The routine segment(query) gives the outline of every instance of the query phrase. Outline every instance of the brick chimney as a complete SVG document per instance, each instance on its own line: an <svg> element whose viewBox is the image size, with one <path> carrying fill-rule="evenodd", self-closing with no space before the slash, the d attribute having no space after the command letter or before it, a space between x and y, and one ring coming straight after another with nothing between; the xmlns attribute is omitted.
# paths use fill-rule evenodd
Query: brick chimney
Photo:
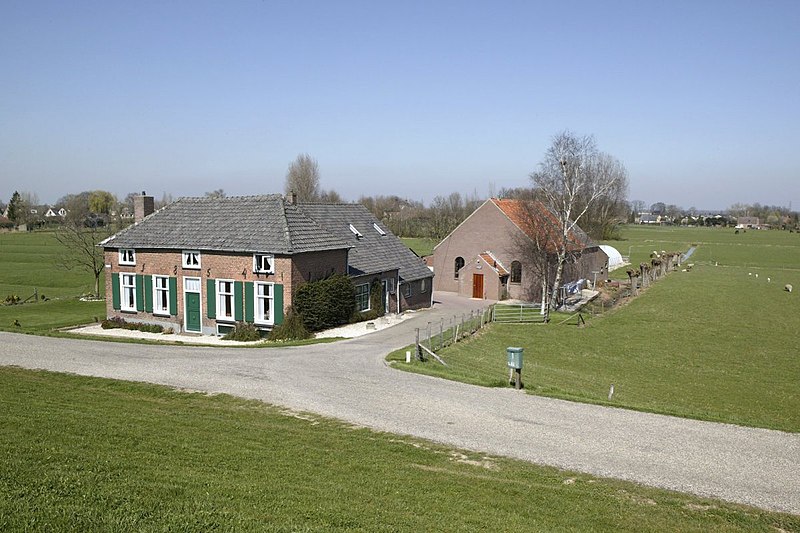
<svg viewBox="0 0 800 533"><path fill-rule="evenodd" d="M295 191L291 190L287 196L286 200L288 204L292 205L296 205L297 203L297 195Z"/></svg>
<svg viewBox="0 0 800 533"><path fill-rule="evenodd" d="M151 196L147 196L145 191L142 191L141 195L134 196L134 222L137 223L142 221L147 216L154 212L154 198Z"/></svg>

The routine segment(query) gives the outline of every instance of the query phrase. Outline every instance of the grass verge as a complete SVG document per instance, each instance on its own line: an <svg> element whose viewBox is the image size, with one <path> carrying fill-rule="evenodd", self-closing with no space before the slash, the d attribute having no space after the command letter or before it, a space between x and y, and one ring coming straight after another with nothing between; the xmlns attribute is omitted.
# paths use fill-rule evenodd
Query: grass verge
<svg viewBox="0 0 800 533"><path fill-rule="evenodd" d="M288 412L259 403L226 396L182 392L158 386L11 368L0 368L0 402L4 415L0 420L0 529L5 531L40 530L103 531L299 530L440 531L575 531L598 530L631 531L767 531L800 529L800 518L716 501L439 446L424 441L356 428L321 417Z"/></svg>

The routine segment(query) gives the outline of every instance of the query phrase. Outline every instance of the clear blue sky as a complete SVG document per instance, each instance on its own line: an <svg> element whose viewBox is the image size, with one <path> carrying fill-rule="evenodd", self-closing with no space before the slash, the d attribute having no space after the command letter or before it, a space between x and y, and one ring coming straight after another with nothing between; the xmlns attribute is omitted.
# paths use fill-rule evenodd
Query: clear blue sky
<svg viewBox="0 0 800 533"><path fill-rule="evenodd" d="M36 192L44 203L83 189L107 189L120 196L143 189L153 194L196 195L222 187L229 195L282 192L287 165L301 152L318 159L323 185L354 201L361 195L393 194L427 202L456 190L486 196L491 188L525 186L554 134L565 129L595 136L600 148L624 161L630 173L630 199L721 209L738 202L800 206L800 1L542 2L425 2L181 1L153 2L4 0L0 5L0 197L7 201L14 189Z"/></svg>

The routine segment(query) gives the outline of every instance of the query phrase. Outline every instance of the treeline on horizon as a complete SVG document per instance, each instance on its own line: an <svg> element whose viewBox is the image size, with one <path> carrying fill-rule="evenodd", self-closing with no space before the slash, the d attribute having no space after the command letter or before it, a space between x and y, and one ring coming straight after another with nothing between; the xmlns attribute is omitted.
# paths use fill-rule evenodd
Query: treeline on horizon
<svg viewBox="0 0 800 533"><path fill-rule="evenodd" d="M725 225L735 224L738 217L757 217L764 224L785 229L798 228L798 213L782 206L738 203L719 213L700 212L693 207L687 209L671 204L657 203L647 206L642 202L618 197L605 199L593 205L580 222L580 226L595 240L611 240L619 238L620 224L635 222L640 213L658 214L670 224ZM426 206L423 202L394 195L361 196L356 202L363 205L395 234L401 237L426 238L442 240L487 199L475 193L465 194L454 192L446 196L437 196ZM138 193L130 192L122 199L107 191L97 190L65 195L56 202L46 206L63 207L67 212L67 221L82 221L92 217L105 217L107 223L113 223L118 227L132 223L133 199ZM0 200L0 211L4 211L7 205L12 205L15 216L3 225L29 224L38 227L52 225L58 222L44 220L42 208L35 193L15 192L6 203ZM492 196L499 198L529 200L537 199L537 191L533 188L504 188ZM331 189L319 195L316 202L345 202L339 194ZM171 194L165 193L154 201L157 209L174 201ZM226 197L224 189L206 192L205 196ZM37 214L32 214L30 209L38 207Z"/></svg>

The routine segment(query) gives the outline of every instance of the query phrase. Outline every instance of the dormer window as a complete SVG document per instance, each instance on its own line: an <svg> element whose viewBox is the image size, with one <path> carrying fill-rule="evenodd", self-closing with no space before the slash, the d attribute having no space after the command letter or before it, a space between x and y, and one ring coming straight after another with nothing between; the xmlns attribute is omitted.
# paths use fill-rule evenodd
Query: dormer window
<svg viewBox="0 0 800 533"><path fill-rule="evenodd" d="M271 254L254 254L254 264L253 271L256 273L264 273L269 274L274 273L274 256Z"/></svg>
<svg viewBox="0 0 800 533"><path fill-rule="evenodd" d="M361 239L363 237L362 233L357 230L351 223L349 226L350 231L355 235L357 239Z"/></svg>
<svg viewBox="0 0 800 533"><path fill-rule="evenodd" d="M373 223L373 226L375 230L380 234L378 235L385 236L386 234L386 232L379 227L377 223Z"/></svg>
<svg viewBox="0 0 800 533"><path fill-rule="evenodd" d="M119 265L135 265L135 250L131 249L119 249Z"/></svg>
<svg viewBox="0 0 800 533"><path fill-rule="evenodd" d="M200 269L201 264L200 261L200 251L183 251L182 256L182 264L183 268L190 269Z"/></svg>

